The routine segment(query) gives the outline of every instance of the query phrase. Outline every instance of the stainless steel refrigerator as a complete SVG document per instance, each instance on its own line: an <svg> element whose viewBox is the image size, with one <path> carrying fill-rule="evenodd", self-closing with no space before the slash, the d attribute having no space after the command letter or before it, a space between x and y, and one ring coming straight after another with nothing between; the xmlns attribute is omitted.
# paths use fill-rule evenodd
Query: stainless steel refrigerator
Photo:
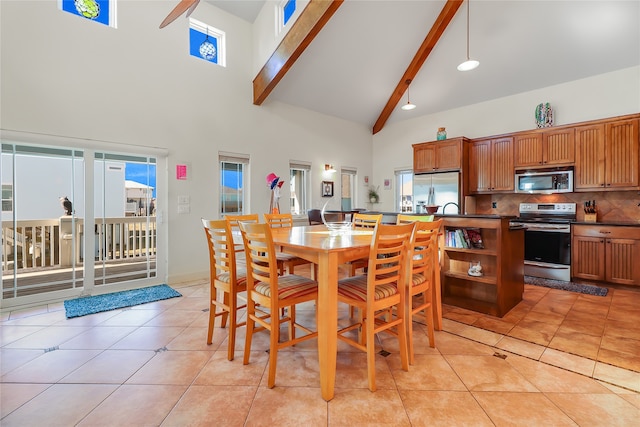
<svg viewBox="0 0 640 427"><path fill-rule="evenodd" d="M460 208L460 172L444 172L442 173L416 174L413 178L413 192L414 212L419 213L425 212L424 207L438 205L437 213L457 214L461 213ZM455 203L455 205L447 205L447 203ZM446 211L442 211L446 204Z"/></svg>

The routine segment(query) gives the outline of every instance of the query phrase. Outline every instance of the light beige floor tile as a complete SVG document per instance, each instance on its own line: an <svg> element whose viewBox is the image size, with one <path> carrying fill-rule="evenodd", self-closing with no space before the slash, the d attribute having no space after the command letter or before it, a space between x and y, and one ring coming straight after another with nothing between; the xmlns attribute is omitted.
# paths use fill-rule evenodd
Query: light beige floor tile
<svg viewBox="0 0 640 427"><path fill-rule="evenodd" d="M431 427L471 426L475 427L490 426L494 425L484 411L469 392L455 391L429 391L401 390L400 395L412 426L416 427L420 426Z"/></svg>
<svg viewBox="0 0 640 427"><path fill-rule="evenodd" d="M495 352L492 347L466 339L451 333L443 332L436 333L437 348L441 354L470 355L491 355Z"/></svg>
<svg viewBox="0 0 640 427"><path fill-rule="evenodd" d="M142 326L162 312L159 310L144 310L124 309L117 314L104 321L101 325L104 326Z"/></svg>
<svg viewBox="0 0 640 427"><path fill-rule="evenodd" d="M243 352L236 352L234 361L227 360L227 352L226 349L214 353L195 380L193 384L202 385L242 385L259 386L267 366L268 356L267 352L255 352L251 354L250 363L247 365L243 365Z"/></svg>
<svg viewBox="0 0 640 427"><path fill-rule="evenodd" d="M5 346L9 344L24 338L41 330L45 328L44 326L30 326L10 325L5 323L1 325L0 330L0 345Z"/></svg>
<svg viewBox="0 0 640 427"><path fill-rule="evenodd" d="M212 344L206 344L208 327L196 327L190 326L182 332L165 346L170 350L191 350L214 351L227 348L227 340L228 328L224 329L214 328ZM223 342L226 343L222 349L221 346Z"/></svg>
<svg viewBox="0 0 640 427"><path fill-rule="evenodd" d="M190 385L213 354L211 352L197 351L162 351L157 354L128 380L126 384L158 384L181 385Z"/></svg>
<svg viewBox="0 0 640 427"><path fill-rule="evenodd" d="M8 349L2 348L0 351L0 377L11 371L40 356L42 356L44 352L42 350Z"/></svg>
<svg viewBox="0 0 640 427"><path fill-rule="evenodd" d="M0 385L0 419L3 418L51 386L50 384L8 384L4 383Z"/></svg>
<svg viewBox="0 0 640 427"><path fill-rule="evenodd" d="M543 392L572 392L576 390L587 393L610 393L611 391L592 378L560 368L542 363L523 357L512 355L505 360L512 366L539 390Z"/></svg>
<svg viewBox="0 0 640 427"><path fill-rule="evenodd" d="M50 387L26 403L2 420L2 426L70 426L75 425L79 422L119 386L114 385L92 384L55 384Z"/></svg>
<svg viewBox="0 0 640 427"><path fill-rule="evenodd" d="M54 324L58 325L62 324L68 326L94 326L99 325L111 318L120 314L121 310L111 310L109 311L96 313L78 317L71 318L67 319L66 317Z"/></svg>
<svg viewBox="0 0 640 427"><path fill-rule="evenodd" d="M258 388L246 421L246 426L256 427L263 426L267 427L276 426L328 426L327 403L321 397L320 388L294 387L276 387L272 389L262 387Z"/></svg>
<svg viewBox="0 0 640 427"><path fill-rule="evenodd" d="M181 326L186 327L190 326L198 317L202 316L202 312L195 310L175 310L168 310L159 314L145 324L145 326L172 326L177 327Z"/></svg>
<svg viewBox="0 0 640 427"><path fill-rule="evenodd" d="M194 386L189 387L184 395L162 423L162 427L203 426L243 426L256 393L257 386L234 386L230 385L220 386Z"/></svg>
<svg viewBox="0 0 640 427"><path fill-rule="evenodd" d="M523 319L507 334L509 336L537 344L547 346L555 334L559 326L559 325L552 323L548 323L543 320L531 320L528 315Z"/></svg>
<svg viewBox="0 0 640 427"><path fill-rule="evenodd" d="M320 383L319 369L319 365L317 352L291 352L279 351L277 357L275 384L280 387L318 387ZM268 363L260 385L267 388L268 380Z"/></svg>
<svg viewBox="0 0 640 427"><path fill-rule="evenodd" d="M596 336L580 333L566 329L561 326L557 331L548 346L551 348L571 353L594 360L596 360L602 339L600 335Z"/></svg>
<svg viewBox="0 0 640 427"><path fill-rule="evenodd" d="M379 425L410 426L409 418L404 408L399 393L395 390L378 390L373 393L366 389L337 389L334 398L328 404L329 423L332 427L374 426Z"/></svg>
<svg viewBox="0 0 640 427"><path fill-rule="evenodd" d="M432 390L463 391L467 390L454 371L442 355L416 355L414 365L411 365L408 372L401 369L401 365L399 359L389 364L397 386L398 390Z"/></svg>
<svg viewBox="0 0 640 427"><path fill-rule="evenodd" d="M469 339L475 341L485 344L489 346L493 346L499 342L503 337L503 335L490 331L478 328L472 326L468 326L462 330L458 332L458 335Z"/></svg>
<svg viewBox="0 0 640 427"><path fill-rule="evenodd" d="M89 329L90 328L84 327L58 326L49 326L49 327L41 329L31 334L4 346L4 348L42 349L47 349L58 346Z"/></svg>
<svg viewBox="0 0 640 427"><path fill-rule="evenodd" d="M497 343L495 347L500 349L536 360L540 358L546 347L536 344L514 338L505 336Z"/></svg>
<svg viewBox="0 0 640 427"><path fill-rule="evenodd" d="M110 347L115 343L134 331L137 328L130 326L114 327L102 327L98 330L96 327L89 329L82 333L74 337L60 345L60 349L106 349Z"/></svg>
<svg viewBox="0 0 640 427"><path fill-rule="evenodd" d="M593 375L594 378L638 392L640 392L640 373L613 366L598 362L596 363Z"/></svg>
<svg viewBox="0 0 640 427"><path fill-rule="evenodd" d="M580 426L604 426L608 427L619 426L623 427L637 425L640 418L640 410L629 402L617 395L613 394L560 393L548 393L547 397Z"/></svg>
<svg viewBox="0 0 640 427"><path fill-rule="evenodd" d="M619 394L619 396L630 403L637 408L640 409L640 393L635 393L633 394Z"/></svg>
<svg viewBox="0 0 640 427"><path fill-rule="evenodd" d="M125 382L157 353L149 350L106 350L72 372L60 380L61 383L90 383L121 384Z"/></svg>
<svg viewBox="0 0 640 427"><path fill-rule="evenodd" d="M57 323L66 319L65 312L63 311L58 311L52 312L44 311L43 313L36 315L21 316L15 317L13 311L11 314L6 324L10 325L33 326L51 326Z"/></svg>
<svg viewBox="0 0 640 427"><path fill-rule="evenodd" d="M110 349L135 350L158 350L165 347L185 329L184 327L140 327L113 345Z"/></svg>
<svg viewBox="0 0 640 427"><path fill-rule="evenodd" d="M368 389L369 385L367 374L367 355L363 352L339 352L336 358L336 377L335 388L348 388L352 389L359 388ZM378 390L385 389L395 389L396 385L388 363L386 358L376 353L376 386Z"/></svg>
<svg viewBox="0 0 640 427"><path fill-rule="evenodd" d="M159 426L185 392L187 386L165 385L123 385L101 403L77 425L82 426Z"/></svg>
<svg viewBox="0 0 640 427"><path fill-rule="evenodd" d="M498 427L505 426L575 426L576 424L566 415L553 404L544 394L540 393L488 392L472 392L473 396L488 415L493 423Z"/></svg>
<svg viewBox="0 0 640 427"><path fill-rule="evenodd" d="M473 326L493 332L502 335L506 335L514 327L516 322L512 322L506 321L502 319L490 316L483 316L473 323Z"/></svg>
<svg viewBox="0 0 640 427"><path fill-rule="evenodd" d="M471 391L508 391L535 392L539 391L505 360L494 356L469 356L445 355L445 358L465 385Z"/></svg>
<svg viewBox="0 0 640 427"><path fill-rule="evenodd" d="M99 354L101 350L57 350L45 353L29 362L9 372L1 378L1 382L42 383L54 383L58 381L62 378Z"/></svg>
<svg viewBox="0 0 640 427"><path fill-rule="evenodd" d="M579 356L548 348L544 352L539 361L565 369L590 377L593 375L596 361Z"/></svg>

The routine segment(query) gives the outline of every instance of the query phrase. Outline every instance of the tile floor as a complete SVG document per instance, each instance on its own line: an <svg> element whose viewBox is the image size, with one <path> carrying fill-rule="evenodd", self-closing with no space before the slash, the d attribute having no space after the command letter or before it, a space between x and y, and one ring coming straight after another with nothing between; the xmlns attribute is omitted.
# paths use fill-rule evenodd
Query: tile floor
<svg viewBox="0 0 640 427"><path fill-rule="evenodd" d="M640 292L612 290L608 297L594 297L526 285L525 300L501 320L445 305L444 331L436 332L436 349L429 348L423 325L416 321L416 361L407 373L401 370L395 339L380 334L378 345L391 353L388 357L377 355L377 392L367 390L365 354L339 343L335 398L327 403L320 397L316 348L314 340L280 351L275 389L265 388L268 340L263 333L254 338L250 365L242 365L243 327L239 331L236 360L226 361L226 329L215 328L213 345L206 346L208 284L199 282L174 286L184 297L67 320L62 303L2 314L0 321L0 426L196 425L237 426L343 426L350 425L508 426L575 425L584 426L632 426L640 421ZM298 315L313 320L313 306L298 311ZM339 315L347 318L346 306Z"/></svg>

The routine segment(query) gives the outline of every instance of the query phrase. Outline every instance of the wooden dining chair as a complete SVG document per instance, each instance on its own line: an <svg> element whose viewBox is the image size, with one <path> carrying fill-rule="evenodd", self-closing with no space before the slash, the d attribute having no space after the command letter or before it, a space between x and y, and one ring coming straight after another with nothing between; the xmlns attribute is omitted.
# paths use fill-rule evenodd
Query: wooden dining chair
<svg viewBox="0 0 640 427"><path fill-rule="evenodd" d="M434 220L434 215L416 215L398 214L397 217L397 222L395 223L400 224L410 222L418 222L416 221L425 222L430 222Z"/></svg>
<svg viewBox="0 0 640 427"><path fill-rule="evenodd" d="M240 215L225 215L225 220L228 222L232 232L235 231L239 232L239 222L244 222L259 223L260 219L258 214L244 214ZM236 252L241 252L244 259L244 248L243 244L235 244Z"/></svg>
<svg viewBox="0 0 640 427"><path fill-rule="evenodd" d="M307 264L311 264L311 262L299 257L278 251L276 255L279 270L279 274L282 275L286 272L289 274L294 274L295 266ZM280 214L271 214L265 213L264 216L266 223L272 228L289 228L293 227L293 218L291 214L282 213ZM313 268L312 273L313 275Z"/></svg>
<svg viewBox="0 0 640 427"><path fill-rule="evenodd" d="M246 272L244 268L236 268L236 254L231 230L226 220L211 220L201 219L207 240L209 251L210 277L210 296L209 321L207 339L207 344L212 344L215 318L221 315L221 327L224 328L229 319L228 360L234 360L236 329L247 324L244 322L238 322L237 313L239 309L246 308L246 303L238 307L239 294L246 291Z"/></svg>
<svg viewBox="0 0 640 427"><path fill-rule="evenodd" d="M435 347L434 318L433 313L434 305L433 296L434 276L435 266L438 261L437 244L437 237L442 221L442 219L436 221L417 221L415 230L412 236L409 260L409 270L411 274L408 283L408 304L410 312L407 321L409 349L409 363L414 364L413 316L423 311L430 347ZM415 296L420 302L416 305L412 304Z"/></svg>
<svg viewBox="0 0 640 427"><path fill-rule="evenodd" d="M352 220L352 228L355 230L370 229L370 230L374 229L377 225L381 223L382 218L383 214L374 214L354 213ZM358 269L367 267L368 259L360 259L348 262L347 264L349 269L349 276L355 276Z"/></svg>
<svg viewBox="0 0 640 427"><path fill-rule="evenodd" d="M345 278L338 281L338 300L351 306L358 308L360 314L358 321L338 331L338 338L354 347L367 353L368 384L371 391L376 391L375 376L375 334L385 331L393 334L398 338L402 369L408 371L408 356L406 322L406 277L407 271L406 260L415 223L399 225L390 225L380 224L376 226L370 249L367 274ZM361 329L365 339L355 338L348 334L350 331ZM391 310L395 312L395 316L387 315Z"/></svg>
<svg viewBox="0 0 640 427"><path fill-rule="evenodd" d="M260 224L240 223L247 263L248 278L247 283L247 318L246 337L243 364L249 364L252 338L255 331L267 330L270 334L268 388L274 388L278 350L288 347L309 339L317 337L317 332L297 323L295 305L314 300L317 304L317 281L302 276L289 274L280 277L277 272L276 255L277 251L274 245L271 233L271 229L268 224ZM288 339L282 340L279 327L284 323L288 323L289 329ZM306 334L300 337L296 337L296 329L303 330ZM285 307L287 315L283 315Z"/></svg>

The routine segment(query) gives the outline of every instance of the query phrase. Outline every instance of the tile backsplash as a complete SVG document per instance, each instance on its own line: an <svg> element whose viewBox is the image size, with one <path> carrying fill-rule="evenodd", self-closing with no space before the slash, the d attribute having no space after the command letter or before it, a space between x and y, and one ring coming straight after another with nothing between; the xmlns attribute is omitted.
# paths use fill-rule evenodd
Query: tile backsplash
<svg viewBox="0 0 640 427"><path fill-rule="evenodd" d="M478 214L518 215L519 203L577 203L577 221L584 221L584 215L583 206L586 201L595 200L597 208L597 221L602 222L640 222L640 192L634 191L609 191L605 192L563 193L550 195L536 194L502 194L476 195L476 210ZM492 207L495 203L496 208Z"/></svg>

